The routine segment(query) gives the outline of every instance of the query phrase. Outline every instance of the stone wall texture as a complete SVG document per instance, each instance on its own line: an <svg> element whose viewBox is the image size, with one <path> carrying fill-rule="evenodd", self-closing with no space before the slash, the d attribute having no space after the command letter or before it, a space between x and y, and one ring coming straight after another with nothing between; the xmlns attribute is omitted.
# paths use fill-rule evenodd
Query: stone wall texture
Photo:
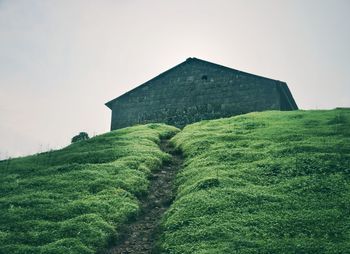
<svg viewBox="0 0 350 254"><path fill-rule="evenodd" d="M298 109L286 83L258 76L232 69L195 58L189 58L184 62L106 104L112 111L111 130L117 129L137 124L150 123L164 123L176 126L181 128L190 123L206 119L214 119L242 114L255 111L276 110L293 110Z"/></svg>

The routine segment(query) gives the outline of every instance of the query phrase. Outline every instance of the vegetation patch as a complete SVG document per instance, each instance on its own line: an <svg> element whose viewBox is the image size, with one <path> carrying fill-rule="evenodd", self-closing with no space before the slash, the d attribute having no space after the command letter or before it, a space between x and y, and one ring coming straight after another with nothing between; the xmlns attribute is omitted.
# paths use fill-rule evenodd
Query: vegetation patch
<svg viewBox="0 0 350 254"><path fill-rule="evenodd" d="M117 130L90 139L76 142L63 149L0 162L0 253L25 254L51 253L61 254L89 254L94 253L105 248L112 239L118 237L118 229L137 214L140 208L138 199L147 191L149 183L148 177L152 171L157 170L162 163L168 161L170 156L159 149L158 145L161 138L173 136L178 130L174 127L167 126L162 124L150 124Z"/></svg>
<svg viewBox="0 0 350 254"><path fill-rule="evenodd" d="M177 196L162 222L164 231L160 243L164 253L321 253L349 253L350 243L350 110L339 109L333 110L252 113L225 119L199 122L188 126L171 140L177 148L183 151L185 158L184 166L177 176Z"/></svg>

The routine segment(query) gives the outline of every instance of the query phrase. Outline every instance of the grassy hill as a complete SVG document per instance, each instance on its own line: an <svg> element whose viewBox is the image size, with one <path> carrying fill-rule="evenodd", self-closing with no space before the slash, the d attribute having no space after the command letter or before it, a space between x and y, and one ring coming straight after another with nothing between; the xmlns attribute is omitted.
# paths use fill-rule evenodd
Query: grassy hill
<svg viewBox="0 0 350 254"><path fill-rule="evenodd" d="M110 239L117 234L120 226L138 213L139 209L138 197L147 191L149 181L147 177L152 170L156 170L163 162L169 159L169 155L161 152L158 146L160 138L173 135L177 132L176 128L159 124L142 125L111 132L88 140L75 143L61 150L0 162L0 253L9 254L19 253L24 254L52 253L75 254L94 253L105 246Z"/></svg>
<svg viewBox="0 0 350 254"><path fill-rule="evenodd" d="M254 113L223 119L199 122L185 127L183 131L161 124L152 124L121 129L88 140L75 143L61 150L0 162L0 253L53 253L57 254L95 253L104 248L111 239L120 233L120 229L140 211L140 197L145 194L150 183L150 172L158 169L162 163L170 161L170 156L160 150L158 145L161 137L170 137L177 133L171 141L185 156L184 164L176 178L177 195L162 221L163 231L159 240L159 248L165 253L350 253L350 110L340 110L317 111L270 112Z"/></svg>
<svg viewBox="0 0 350 254"><path fill-rule="evenodd" d="M185 166L177 176L178 191L176 199L163 221L164 233L160 243L166 253L350 253L350 110L333 110L329 111L305 111L253 113L221 120L205 121L189 125L171 140L185 154Z"/></svg>

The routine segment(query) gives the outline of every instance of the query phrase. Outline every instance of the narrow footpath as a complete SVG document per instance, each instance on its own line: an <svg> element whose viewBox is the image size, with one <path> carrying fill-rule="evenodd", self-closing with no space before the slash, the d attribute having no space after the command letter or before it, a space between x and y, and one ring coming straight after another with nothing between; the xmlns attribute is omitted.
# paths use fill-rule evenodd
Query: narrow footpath
<svg viewBox="0 0 350 254"><path fill-rule="evenodd" d="M141 214L128 226L123 234L124 236L118 245L111 248L105 254L142 254L159 253L155 248L156 239L159 235L159 224L164 213L167 210L175 196L173 183L177 172L183 161L182 155L175 152L174 148L170 145L169 140L162 140L160 146L161 150L171 155L172 159L170 163L162 166L159 171L152 173L150 180L150 186L148 194L141 200Z"/></svg>

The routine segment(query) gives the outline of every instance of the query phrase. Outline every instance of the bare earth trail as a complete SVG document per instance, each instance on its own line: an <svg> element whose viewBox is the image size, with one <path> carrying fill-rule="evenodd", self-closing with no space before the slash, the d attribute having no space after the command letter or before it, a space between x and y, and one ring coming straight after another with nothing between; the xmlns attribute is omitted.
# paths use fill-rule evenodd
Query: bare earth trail
<svg viewBox="0 0 350 254"><path fill-rule="evenodd" d="M166 140L162 140L160 146L161 150L171 155L172 159L171 162L162 166L159 171L151 173L150 187L147 196L141 199L141 214L128 226L123 234L124 235L123 239L119 243L119 244L111 248L104 253L109 254L124 254L133 253L137 254L158 253L155 247L156 240L158 236L159 226L162 216L171 204L174 197L175 196L173 183L177 172L183 161L182 155L175 152L174 148L170 144L168 139Z"/></svg>

